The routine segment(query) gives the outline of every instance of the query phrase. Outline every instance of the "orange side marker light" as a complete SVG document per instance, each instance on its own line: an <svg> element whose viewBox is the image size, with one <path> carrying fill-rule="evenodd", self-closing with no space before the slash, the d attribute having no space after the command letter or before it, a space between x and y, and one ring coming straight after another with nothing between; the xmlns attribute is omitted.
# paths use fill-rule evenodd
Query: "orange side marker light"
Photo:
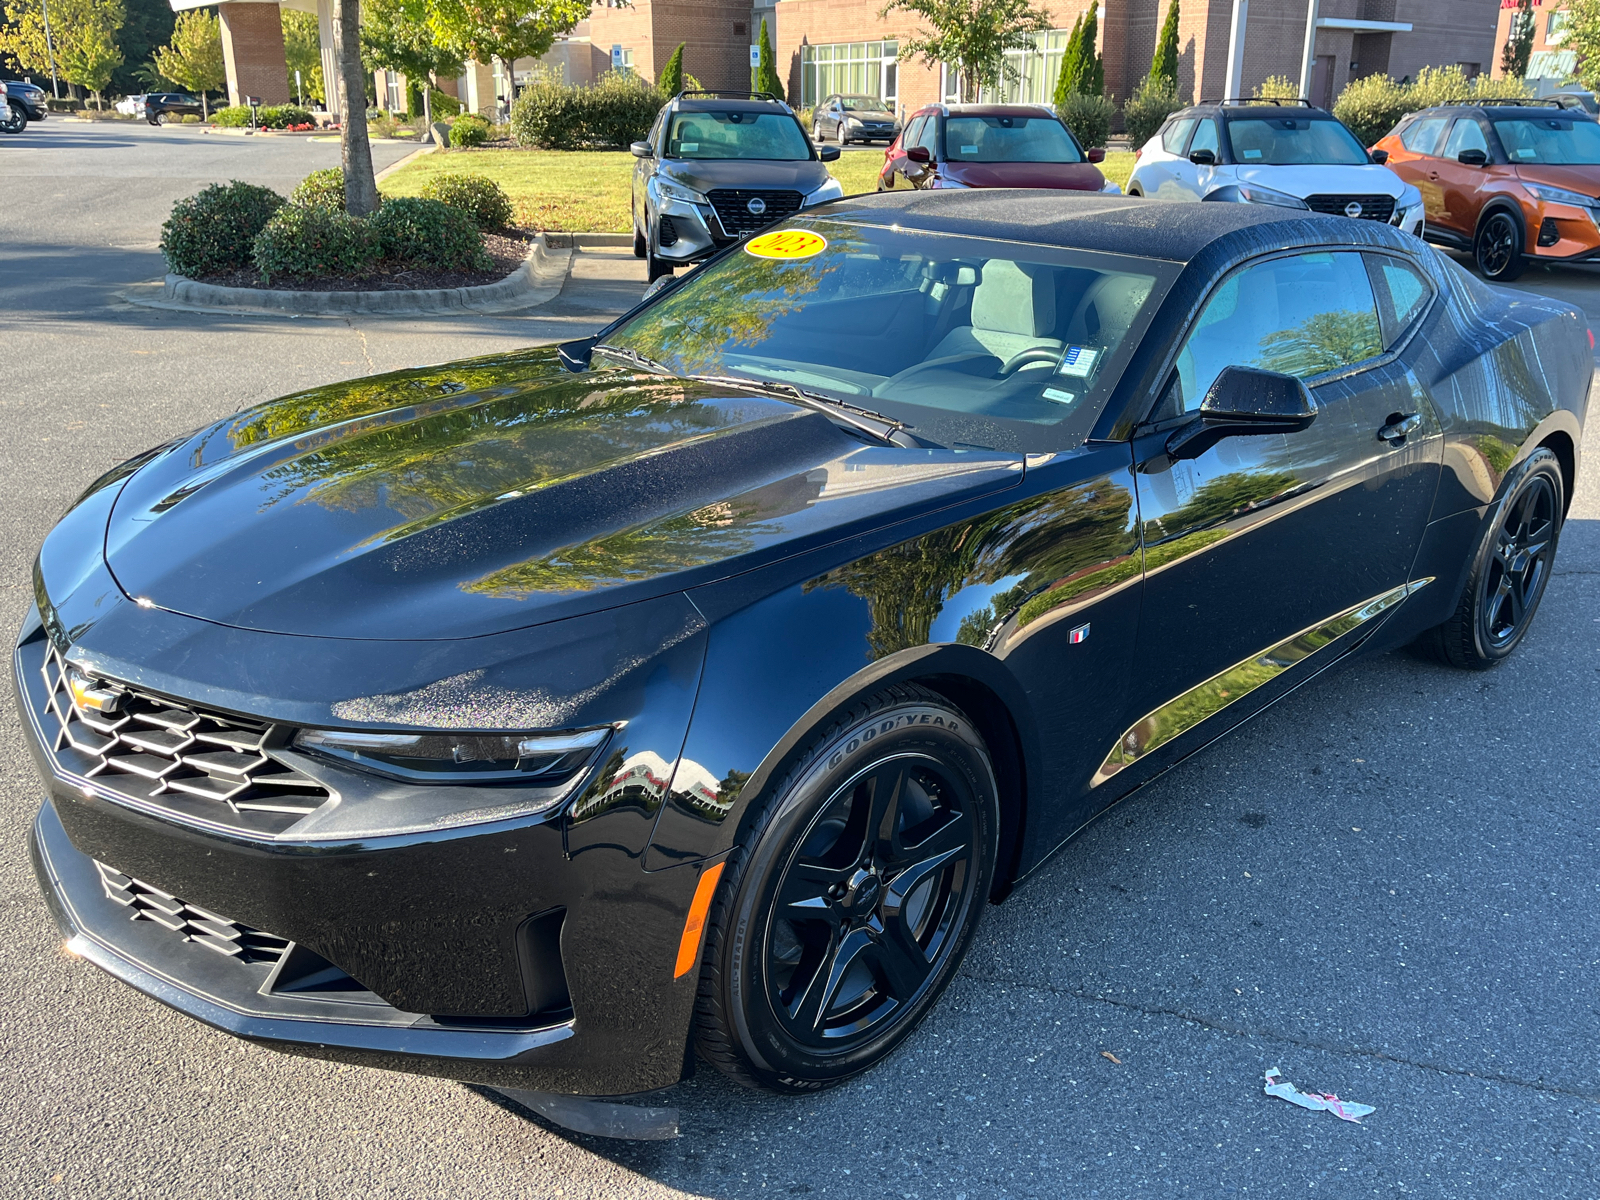
<svg viewBox="0 0 1600 1200"><path fill-rule="evenodd" d="M681 978L696 966L699 957L706 919L716 886L725 864L719 862L704 871L700 878L688 912L677 956L674 978Z"/></svg>

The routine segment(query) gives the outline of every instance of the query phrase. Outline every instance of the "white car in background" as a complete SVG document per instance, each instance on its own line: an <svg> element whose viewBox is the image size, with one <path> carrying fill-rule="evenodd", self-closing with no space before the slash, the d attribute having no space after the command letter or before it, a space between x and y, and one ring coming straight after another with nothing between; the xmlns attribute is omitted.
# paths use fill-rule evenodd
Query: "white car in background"
<svg viewBox="0 0 1600 1200"><path fill-rule="evenodd" d="M1302 101L1242 101L1206 102L1173 114L1141 149L1126 192L1161 200L1255 203L1386 222L1419 237L1423 235L1424 209L1421 193L1383 165L1387 152L1366 150L1349 130L1330 113Z"/></svg>

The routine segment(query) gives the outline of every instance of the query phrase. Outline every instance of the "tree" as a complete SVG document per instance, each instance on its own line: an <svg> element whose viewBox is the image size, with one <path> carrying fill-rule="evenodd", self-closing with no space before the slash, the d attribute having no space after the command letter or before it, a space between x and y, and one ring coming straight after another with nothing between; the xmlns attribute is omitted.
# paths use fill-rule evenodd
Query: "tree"
<svg viewBox="0 0 1600 1200"><path fill-rule="evenodd" d="M462 59L486 63L499 59L508 83L512 77L512 65L518 58L543 56L550 48L556 36L569 31L589 15L589 0L420 0L426 7L427 23L437 44L448 48Z"/></svg>
<svg viewBox="0 0 1600 1200"><path fill-rule="evenodd" d="M1576 51L1577 63L1576 74L1581 85L1590 91L1600 87L1600 0L1573 0L1570 6L1571 20L1563 45Z"/></svg>
<svg viewBox="0 0 1600 1200"><path fill-rule="evenodd" d="M1507 40L1502 50L1501 61L1502 74L1508 78L1523 79L1527 73L1534 34L1533 0L1517 0L1516 10L1509 27Z"/></svg>
<svg viewBox="0 0 1600 1200"><path fill-rule="evenodd" d="M207 92L221 88L226 78L219 17L201 10L191 10L178 15L170 43L156 51L154 66L160 74L202 98L203 116L209 117Z"/></svg>
<svg viewBox="0 0 1600 1200"><path fill-rule="evenodd" d="M285 47L285 58L289 84L293 88L295 72L300 71L300 91L304 96L317 101L326 101L326 88L322 67L319 21L314 14L286 9L281 9L281 21ZM366 26L372 22L372 6L368 5L364 13L363 38L365 42Z"/></svg>
<svg viewBox="0 0 1600 1200"><path fill-rule="evenodd" d="M1058 110L1065 102L1065 97L1078 90L1076 83L1082 73L1083 43L1083 19L1081 13L1070 32L1062 57L1053 97L1053 104Z"/></svg>
<svg viewBox="0 0 1600 1200"><path fill-rule="evenodd" d="M767 93L780 100L785 100L785 90L778 76L775 66L775 58L765 17L762 18L759 35L758 66L755 68L753 90Z"/></svg>
<svg viewBox="0 0 1600 1200"><path fill-rule="evenodd" d="M1096 7L1092 7L1076 21L1063 56L1054 95L1054 105L1058 110L1067 104L1066 97L1074 93L1096 96L1103 95L1103 61L1096 48L1098 36Z"/></svg>
<svg viewBox="0 0 1600 1200"><path fill-rule="evenodd" d="M1179 0L1171 0L1153 58L1149 79L1165 81L1167 88L1175 94L1177 90L1179 43L1179 31L1178 27L1180 7Z"/></svg>
<svg viewBox="0 0 1600 1200"><path fill-rule="evenodd" d="M680 43L673 52L662 69L657 80L658 90L665 96L669 98L676 95L684 89L683 58L685 47L684 43Z"/></svg>
<svg viewBox="0 0 1600 1200"><path fill-rule="evenodd" d="M361 33L363 53L367 68L391 70L402 73L412 82L430 84L422 89L423 117L431 125L431 83L436 76L456 76L464 69L463 58L451 45L440 43L427 22L427 12L420 0L369 0L364 9L365 20Z"/></svg>
<svg viewBox="0 0 1600 1200"><path fill-rule="evenodd" d="M58 43L57 61L63 78L90 91L94 96L97 108L103 108L102 94L116 68L122 64L123 56L116 39L125 18L121 0L99 0L85 5L79 21L64 32Z"/></svg>
<svg viewBox="0 0 1600 1200"><path fill-rule="evenodd" d="M1006 64L1006 51L1030 48L1033 34L1051 29L1052 21L1047 13L1032 6L1029 0L890 0L879 13L881 19L896 11L918 18L931 32L914 34L900 39L898 58L903 61L919 55L926 64L942 63L959 75L962 102L976 102L981 89L997 89L1004 78L1015 77L1015 70Z"/></svg>
<svg viewBox="0 0 1600 1200"><path fill-rule="evenodd" d="M0 50L15 59L21 69L56 76L57 68L51 49L42 3L38 0L8 0L4 7L5 21L0 28Z"/></svg>
<svg viewBox="0 0 1600 1200"><path fill-rule="evenodd" d="M339 0L339 41L340 87L342 122L341 137L341 163L344 177L347 212L352 216L365 217L376 211L379 203L372 162L366 115L366 83L368 77L361 60L360 27L361 0Z"/></svg>
<svg viewBox="0 0 1600 1200"><path fill-rule="evenodd" d="M125 58L124 65L114 71L109 87L111 94L128 94L143 91L172 90L179 86L175 81L151 81L140 73L150 64L156 50L170 41L175 27L175 15L167 0L123 0L127 16L117 40ZM50 0L53 9L56 0Z"/></svg>

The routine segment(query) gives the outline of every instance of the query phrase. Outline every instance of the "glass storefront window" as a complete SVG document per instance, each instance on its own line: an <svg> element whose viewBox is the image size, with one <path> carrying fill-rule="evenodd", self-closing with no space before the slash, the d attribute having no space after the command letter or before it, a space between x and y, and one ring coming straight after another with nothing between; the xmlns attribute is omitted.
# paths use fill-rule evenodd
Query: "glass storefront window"
<svg viewBox="0 0 1600 1200"><path fill-rule="evenodd" d="M1006 51L1007 70L999 90L983 88L978 99L983 103L1035 103L1049 105L1052 101L1070 31L1063 29L1032 34L1030 47ZM958 74L952 70L944 69L944 99L946 103L959 103L961 98Z"/></svg>
<svg viewBox="0 0 1600 1200"><path fill-rule="evenodd" d="M802 46L802 107L812 107L832 94L852 94L876 96L892 106L897 99L897 41L882 41L810 45Z"/></svg>

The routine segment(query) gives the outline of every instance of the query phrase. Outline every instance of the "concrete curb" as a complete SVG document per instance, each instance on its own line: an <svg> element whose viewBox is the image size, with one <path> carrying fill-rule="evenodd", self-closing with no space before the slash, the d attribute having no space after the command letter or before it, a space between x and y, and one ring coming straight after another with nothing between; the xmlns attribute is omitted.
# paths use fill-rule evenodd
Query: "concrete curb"
<svg viewBox="0 0 1600 1200"><path fill-rule="evenodd" d="M572 247L552 246L542 234L535 241L525 262L506 278L495 283L470 287L385 291L315 292L226 287L205 284L177 275L167 275L159 297L140 295L131 290L121 293L123 299L144 306L190 311L254 314L321 315L374 314L401 315L506 312L544 305L559 293L571 264Z"/></svg>
<svg viewBox="0 0 1600 1200"><path fill-rule="evenodd" d="M431 141L421 145L414 151L379 171L375 175L374 180L375 184L381 183L385 178L424 155L433 152L437 147Z"/></svg>
<svg viewBox="0 0 1600 1200"><path fill-rule="evenodd" d="M553 247L564 247L573 248L594 247L598 248L626 246L631 247L633 243L632 235L627 233L552 232L540 235Z"/></svg>

